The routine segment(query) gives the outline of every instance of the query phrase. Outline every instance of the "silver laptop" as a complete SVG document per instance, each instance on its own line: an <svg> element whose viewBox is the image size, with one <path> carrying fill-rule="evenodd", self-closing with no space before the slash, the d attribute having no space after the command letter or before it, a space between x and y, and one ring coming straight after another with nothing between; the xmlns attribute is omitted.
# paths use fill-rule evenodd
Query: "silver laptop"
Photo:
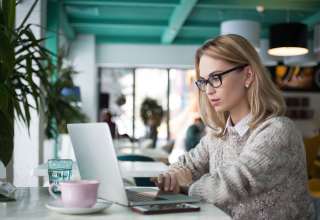
<svg viewBox="0 0 320 220"><path fill-rule="evenodd" d="M131 206L157 204L164 204L190 202L199 202L198 198L191 197L181 194L167 193L161 192L154 187L125 187L122 178L111 135L108 125L105 123L84 123L82 124L69 124L67 125L79 169L80 175L82 179L95 179L100 181L98 196L103 199L127 206Z"/></svg>

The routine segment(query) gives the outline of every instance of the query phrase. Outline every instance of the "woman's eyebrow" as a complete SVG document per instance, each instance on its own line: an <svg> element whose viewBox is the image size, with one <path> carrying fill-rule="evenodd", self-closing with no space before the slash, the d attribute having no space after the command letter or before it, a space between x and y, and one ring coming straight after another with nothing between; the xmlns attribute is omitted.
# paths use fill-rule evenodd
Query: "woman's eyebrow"
<svg viewBox="0 0 320 220"><path fill-rule="evenodd" d="M213 75L221 73L222 71L217 70L217 71L210 72L208 75L208 77L212 76ZM200 75L199 78L201 78L205 79L206 78Z"/></svg>
<svg viewBox="0 0 320 220"><path fill-rule="evenodd" d="M217 74L224 72L222 71L218 71L220 70L209 73L210 74L207 76L211 77L209 76L219 75Z"/></svg>

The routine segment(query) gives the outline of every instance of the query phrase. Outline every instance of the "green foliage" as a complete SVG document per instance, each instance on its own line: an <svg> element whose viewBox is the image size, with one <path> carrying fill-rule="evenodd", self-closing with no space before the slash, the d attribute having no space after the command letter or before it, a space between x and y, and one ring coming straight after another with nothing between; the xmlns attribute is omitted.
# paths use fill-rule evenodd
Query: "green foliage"
<svg viewBox="0 0 320 220"><path fill-rule="evenodd" d="M13 150L14 122L17 119L25 123L29 130L31 117L30 110L34 109L38 111L43 108L48 121L46 129L47 138L57 137L57 134L66 132L66 123L85 121L86 117L80 110L80 108L70 99L61 95L62 88L68 88L73 87L72 76L76 72L70 67L62 67L62 56L58 56L58 66L53 66L51 62L51 57L57 57L41 45L44 39L37 39L32 32L30 28L31 24L25 24L38 1L36 0L20 25L15 28L15 23L16 1L10 0L1 0L0 3L0 159L6 166L11 159ZM52 72L57 72L57 80L51 81Z"/></svg>
<svg viewBox="0 0 320 220"><path fill-rule="evenodd" d="M45 87L49 86L48 76L50 64L50 56L49 51L42 47L41 43L43 39L36 39L30 28L30 24L25 24L37 2L35 1L27 15L21 24L16 29L15 24L15 14L16 8L15 1L9 0L2 0L0 6L0 95L0 159L6 166L12 157L13 147L13 137L14 133L13 124L15 117L23 121L29 129L30 121L30 110L33 109L39 110L40 96L43 91L39 86L39 82Z"/></svg>

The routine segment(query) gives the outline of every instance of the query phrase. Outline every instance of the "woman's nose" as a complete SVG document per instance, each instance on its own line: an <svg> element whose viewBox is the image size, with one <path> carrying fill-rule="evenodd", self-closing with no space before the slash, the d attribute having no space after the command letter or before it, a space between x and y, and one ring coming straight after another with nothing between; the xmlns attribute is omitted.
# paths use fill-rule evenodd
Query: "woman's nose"
<svg viewBox="0 0 320 220"><path fill-rule="evenodd" d="M216 91L217 90L208 83L206 87L206 94L209 95L214 94Z"/></svg>

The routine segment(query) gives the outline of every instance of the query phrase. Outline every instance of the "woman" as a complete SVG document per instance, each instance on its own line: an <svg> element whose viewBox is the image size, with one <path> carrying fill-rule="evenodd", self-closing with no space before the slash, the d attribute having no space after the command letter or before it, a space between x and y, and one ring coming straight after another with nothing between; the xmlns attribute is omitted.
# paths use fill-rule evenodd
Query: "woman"
<svg viewBox="0 0 320 220"><path fill-rule="evenodd" d="M275 87L255 50L246 39L237 35L224 35L208 41L203 46L197 50L195 63L197 78L196 84L200 91L200 106L203 121L212 129L207 135L203 137L197 147L179 158L179 162L172 164L169 171L160 175L155 182L162 191L187 192L192 196L198 196L203 200L214 204L226 212L234 219L274 219L278 220L313 219L315 214L313 205L308 193L305 154L301 135L291 120L283 116L285 112L285 105L282 95Z"/></svg>

